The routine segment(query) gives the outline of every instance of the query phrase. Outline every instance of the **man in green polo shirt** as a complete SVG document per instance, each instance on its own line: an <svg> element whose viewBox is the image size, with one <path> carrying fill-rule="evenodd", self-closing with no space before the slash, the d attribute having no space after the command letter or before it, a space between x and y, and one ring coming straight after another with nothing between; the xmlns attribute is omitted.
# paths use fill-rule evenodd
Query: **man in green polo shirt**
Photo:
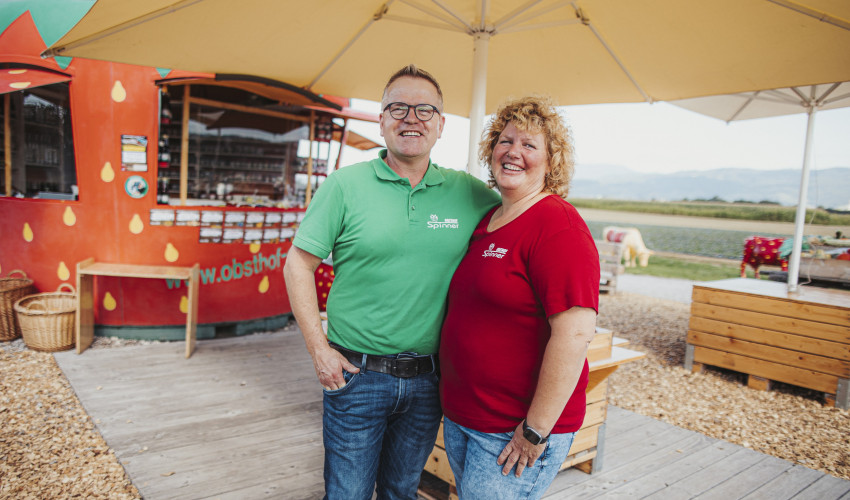
<svg viewBox="0 0 850 500"><path fill-rule="evenodd" d="M444 126L442 92L432 75L410 64L392 76L384 90L379 125L388 147L374 160L346 167L331 174L317 191L298 230L284 268L288 296L324 392L325 499L371 499L376 487L379 499L415 499L420 475L435 441L440 419L438 346L447 290L454 270L465 253L470 235L483 215L500 201L496 193L471 175L432 164L429 155ZM313 274L321 261L333 252L335 279L327 302L328 333L322 328Z"/></svg>

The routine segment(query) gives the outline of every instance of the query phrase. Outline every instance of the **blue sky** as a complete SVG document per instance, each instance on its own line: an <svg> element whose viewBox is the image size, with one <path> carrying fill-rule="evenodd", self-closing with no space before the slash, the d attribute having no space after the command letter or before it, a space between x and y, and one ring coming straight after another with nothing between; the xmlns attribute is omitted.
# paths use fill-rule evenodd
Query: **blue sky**
<svg viewBox="0 0 850 500"><path fill-rule="evenodd" d="M562 107L562 112L573 130L579 167L600 164L624 166L636 171L664 173L691 170L705 170L728 167L761 169L798 169L802 167L807 115L801 114L728 123L662 102L653 104L614 104ZM834 167L850 167L850 108L817 112L816 117L812 169L824 169ZM432 154L432 160L443 166L464 170L466 164L469 126L466 118L448 115L445 129ZM352 121L352 129L374 140L380 140L378 125ZM343 157L343 164L374 158L374 153L362 153L347 147ZM373 112L379 112L379 104L370 101L352 100L352 107Z"/></svg>

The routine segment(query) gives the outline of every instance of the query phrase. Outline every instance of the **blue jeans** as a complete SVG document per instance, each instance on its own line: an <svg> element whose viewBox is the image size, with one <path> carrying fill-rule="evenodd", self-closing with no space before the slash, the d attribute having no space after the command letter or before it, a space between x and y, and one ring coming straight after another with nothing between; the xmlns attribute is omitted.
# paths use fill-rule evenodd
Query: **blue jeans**
<svg viewBox="0 0 850 500"><path fill-rule="evenodd" d="M324 472L326 500L370 500L377 489L377 500L416 499L421 474L434 445L442 414L439 397L439 379L437 374L424 374L409 378L400 378L378 372L362 370L357 374L344 373L347 384L340 389L324 392L323 434L325 453Z"/></svg>
<svg viewBox="0 0 850 500"><path fill-rule="evenodd" d="M484 433L461 426L445 417L443 427L445 445L450 465L454 475L459 497L463 500L487 500L540 499L556 476L570 449L575 433L552 434L547 442L545 450L531 468L527 467L518 479L515 475L515 468L506 477L502 473L503 466L497 465L497 460L503 449L513 437L514 432L498 433Z"/></svg>

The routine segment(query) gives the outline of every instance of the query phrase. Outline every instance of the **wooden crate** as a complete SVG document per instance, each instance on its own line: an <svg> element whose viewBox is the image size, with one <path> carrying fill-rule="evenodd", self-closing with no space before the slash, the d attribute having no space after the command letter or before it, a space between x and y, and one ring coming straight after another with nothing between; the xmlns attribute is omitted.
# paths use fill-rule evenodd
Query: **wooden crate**
<svg viewBox="0 0 850 500"><path fill-rule="evenodd" d="M602 328L597 328L597 333L589 345L587 358L589 365L588 385L586 389L586 399L587 405L585 418L574 439L567 458L562 466L561 470L574 466L588 473L599 471L602 465L602 449L604 445L604 431L608 405L607 398L608 377L623 363L645 357L644 353L625 348L627 341L614 336L612 331ZM441 425L436 442L424 470L449 484L452 489L455 485L454 478L446 455L443 437L443 429Z"/></svg>
<svg viewBox="0 0 850 500"><path fill-rule="evenodd" d="M770 381L778 381L824 392L829 403L845 409L850 407L850 315L850 292L802 286L799 292L790 294L783 283L748 279L730 279L694 285L687 343L685 367L693 371L701 370L702 365L718 366L748 374L750 387L765 389L770 388Z"/></svg>
<svg viewBox="0 0 850 500"><path fill-rule="evenodd" d="M625 269L622 264L622 260L625 246L619 243L595 240L595 243L599 254L600 264L600 292L615 293L617 288L617 281L620 274L624 273Z"/></svg>

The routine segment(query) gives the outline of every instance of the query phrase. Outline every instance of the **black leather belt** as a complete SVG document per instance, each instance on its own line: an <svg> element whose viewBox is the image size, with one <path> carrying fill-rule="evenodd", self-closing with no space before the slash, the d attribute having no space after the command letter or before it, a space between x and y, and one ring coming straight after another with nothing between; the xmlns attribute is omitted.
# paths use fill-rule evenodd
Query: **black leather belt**
<svg viewBox="0 0 850 500"><path fill-rule="evenodd" d="M365 359L365 370L389 374L401 378L410 378L422 374L433 373L437 371L439 366L438 356L436 354L430 355L418 355L405 353L389 356L383 356L360 353L343 347L336 344L330 343L331 346L342 354L354 365L362 369Z"/></svg>

